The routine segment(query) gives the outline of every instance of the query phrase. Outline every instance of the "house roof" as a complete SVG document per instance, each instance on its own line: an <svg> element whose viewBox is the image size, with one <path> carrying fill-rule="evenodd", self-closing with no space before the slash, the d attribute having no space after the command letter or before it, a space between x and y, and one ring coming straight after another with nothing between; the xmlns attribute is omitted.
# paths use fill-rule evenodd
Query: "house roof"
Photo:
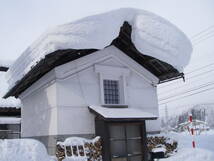
<svg viewBox="0 0 214 161"><path fill-rule="evenodd" d="M6 60L0 60L0 71L4 71L3 72L7 71L12 63L12 61Z"/></svg>
<svg viewBox="0 0 214 161"><path fill-rule="evenodd" d="M8 67L2 66L0 64L0 71L6 72L9 68Z"/></svg>
<svg viewBox="0 0 214 161"><path fill-rule="evenodd" d="M91 105L90 107L89 105L89 110L93 113L101 117L106 120L113 121L117 121L117 119L121 121L122 120L130 120L128 121L135 120L152 120L157 119L157 116L151 113L149 113L137 108L113 108L107 107L95 106Z"/></svg>
<svg viewBox="0 0 214 161"><path fill-rule="evenodd" d="M5 107L7 108L0 107L0 117L5 116L16 116L20 117L21 115L21 108L11 107Z"/></svg>
<svg viewBox="0 0 214 161"><path fill-rule="evenodd" d="M50 70L57 66L79 58L86 55L93 53L94 51L102 49L110 45L114 45L159 78L160 83L166 81L183 77L182 69L188 64L192 50L192 47L190 42L183 32L166 20L158 16L146 11L134 9L121 9L106 13L88 17L74 22L59 26L56 28L44 34L24 52L10 68L8 72L9 91L4 97L13 96L18 97L21 93Z"/></svg>

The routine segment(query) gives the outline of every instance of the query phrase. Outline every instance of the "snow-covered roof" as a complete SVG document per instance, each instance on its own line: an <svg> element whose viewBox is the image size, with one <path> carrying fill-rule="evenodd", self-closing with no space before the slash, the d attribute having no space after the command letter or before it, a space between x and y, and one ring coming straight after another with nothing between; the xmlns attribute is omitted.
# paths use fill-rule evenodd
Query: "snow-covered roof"
<svg viewBox="0 0 214 161"><path fill-rule="evenodd" d="M11 108L9 107L15 108L13 107L18 108L22 107L21 106L21 102L20 100L13 97L8 97L10 98L4 99L2 98L7 91L8 87L8 85L5 78L6 73L4 72L0 72L0 108Z"/></svg>
<svg viewBox="0 0 214 161"><path fill-rule="evenodd" d="M137 108L111 108L99 106L90 105L89 108L93 112L100 115L105 118L108 119L156 119L157 117L157 116L151 113L145 112L141 109Z"/></svg>
<svg viewBox="0 0 214 161"><path fill-rule="evenodd" d="M102 49L111 44L111 43L119 34L120 28L126 20L132 27L132 32L131 39L137 49L144 54L158 59L171 65L182 72L183 68L188 64L192 50L191 44L189 40L182 31L166 20L154 14L147 11L129 8L125 8L98 15L87 17L80 20L59 26L45 33L29 47L24 52L9 69L7 76L10 89L15 86L17 82L23 78L35 65L47 55L55 51L62 49Z"/></svg>
<svg viewBox="0 0 214 161"><path fill-rule="evenodd" d="M20 124L21 122L21 118L13 117L0 117L0 124Z"/></svg>
<svg viewBox="0 0 214 161"><path fill-rule="evenodd" d="M10 97L6 99L0 98L0 108L17 108L17 109L21 108L21 101L20 100L13 97Z"/></svg>

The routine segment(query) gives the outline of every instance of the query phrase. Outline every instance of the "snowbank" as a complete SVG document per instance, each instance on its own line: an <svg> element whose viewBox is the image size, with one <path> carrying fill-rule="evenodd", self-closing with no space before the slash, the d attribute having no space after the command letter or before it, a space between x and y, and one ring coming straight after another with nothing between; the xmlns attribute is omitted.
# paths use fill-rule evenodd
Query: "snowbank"
<svg viewBox="0 0 214 161"><path fill-rule="evenodd" d="M10 68L7 76L10 89L15 85L17 81L21 80L25 74L29 72L33 66L34 66L48 54L60 49L102 49L111 44L111 43L118 35L121 27L126 20L132 27L132 33L131 38L137 49L144 54L154 57L170 64L180 71L188 64L192 50L192 47L190 42L183 32L166 20L152 13L142 10L127 8L125 8L98 15L87 17L77 21L59 26L45 33L29 47L24 52Z"/></svg>
<svg viewBox="0 0 214 161"><path fill-rule="evenodd" d="M51 156L48 156L45 146L41 143L35 140L31 139L14 139L10 140L0 140L0 161L55 161L49 157Z"/></svg>
<svg viewBox="0 0 214 161"><path fill-rule="evenodd" d="M195 136L196 145L196 149L193 149L192 146L192 136L188 133L179 133L171 132L168 134L166 134L162 133L157 136L164 136L169 137L178 142L178 148L177 153L174 153L174 155L166 159L163 159L163 161L214 161L214 145L213 147L214 139L214 133L212 130L199 135Z"/></svg>
<svg viewBox="0 0 214 161"><path fill-rule="evenodd" d="M210 151L202 149L182 148L184 149L179 150L178 153L171 157L166 159L162 159L161 161L213 161L214 159L214 154Z"/></svg>

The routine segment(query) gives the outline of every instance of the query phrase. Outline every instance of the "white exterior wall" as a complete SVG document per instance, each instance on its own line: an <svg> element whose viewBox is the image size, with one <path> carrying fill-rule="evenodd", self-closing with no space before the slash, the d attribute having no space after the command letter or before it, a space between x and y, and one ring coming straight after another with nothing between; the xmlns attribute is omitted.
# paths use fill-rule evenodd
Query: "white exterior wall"
<svg viewBox="0 0 214 161"><path fill-rule="evenodd" d="M47 74L22 94L21 99L23 104L22 119L23 123L22 126L22 135L25 136L59 135L86 134L95 134L94 115L89 112L88 105L102 105L100 85L100 76L95 70L95 64L114 67L127 69L130 71L128 76L124 77L125 82L126 104L131 108L140 108L145 111L154 114L158 116L158 105L156 87L152 85L152 82L157 84L157 79L150 73L116 48L112 46L105 49L60 66L56 68ZM149 121L147 124L147 131L158 131L160 128L156 121Z"/></svg>
<svg viewBox="0 0 214 161"><path fill-rule="evenodd" d="M21 114L22 120L21 133L22 137L42 136L45 135L53 135L57 134L57 116L56 95L56 84L54 80L54 71L51 71L25 91L20 97L23 105Z"/></svg>
<svg viewBox="0 0 214 161"><path fill-rule="evenodd" d="M59 135L74 134L93 134L95 129L94 120L94 115L90 113L88 109L88 105L102 105L100 87L100 81L99 74L95 72L95 68L95 64L107 66L123 68L130 69L126 66L126 62L121 62L113 57L104 57L107 55L112 54L116 57L120 55L129 61L133 59L128 57L120 51L114 47L110 47L108 48L97 52L91 55L87 56L75 61L76 62L71 62L61 66L56 69L57 85L57 104L59 112L58 115L59 119L58 123ZM130 70L130 74L125 78L126 90L126 101L129 108L140 108L145 111L154 114L158 116L158 104L156 87L152 86L149 82L138 73L138 74L134 71ZM159 131L160 126L157 121L148 121L147 124L147 131ZM79 73L77 67L81 67L85 65ZM94 60L93 57L98 61L94 64ZM100 56L103 60L99 60ZM93 62L90 64L91 58ZM114 73L114 70L110 71ZM85 64L89 64L88 66Z"/></svg>

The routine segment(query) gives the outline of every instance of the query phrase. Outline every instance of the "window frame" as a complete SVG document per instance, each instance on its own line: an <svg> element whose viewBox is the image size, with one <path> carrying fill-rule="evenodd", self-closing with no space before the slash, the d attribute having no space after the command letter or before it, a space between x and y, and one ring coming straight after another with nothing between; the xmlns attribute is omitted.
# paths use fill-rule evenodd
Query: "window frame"
<svg viewBox="0 0 214 161"><path fill-rule="evenodd" d="M126 77L128 77L130 73L129 69L128 68L111 66L102 65L96 64L95 67L95 72L98 73L99 82L100 88L100 99L101 105L108 107L118 107L123 106L123 107L128 105L127 94L127 86ZM120 100L119 104L107 104L105 103L104 92L104 86L103 81L105 80L113 80L118 81L119 85L119 90Z"/></svg>
<svg viewBox="0 0 214 161"><path fill-rule="evenodd" d="M121 100L121 95L120 82L117 80L104 79L103 82L104 99L104 103L107 104L120 104ZM106 82L106 87L105 85ZM117 87L115 88L112 87ZM105 92L108 91L107 93ZM110 97L111 96L113 97Z"/></svg>

